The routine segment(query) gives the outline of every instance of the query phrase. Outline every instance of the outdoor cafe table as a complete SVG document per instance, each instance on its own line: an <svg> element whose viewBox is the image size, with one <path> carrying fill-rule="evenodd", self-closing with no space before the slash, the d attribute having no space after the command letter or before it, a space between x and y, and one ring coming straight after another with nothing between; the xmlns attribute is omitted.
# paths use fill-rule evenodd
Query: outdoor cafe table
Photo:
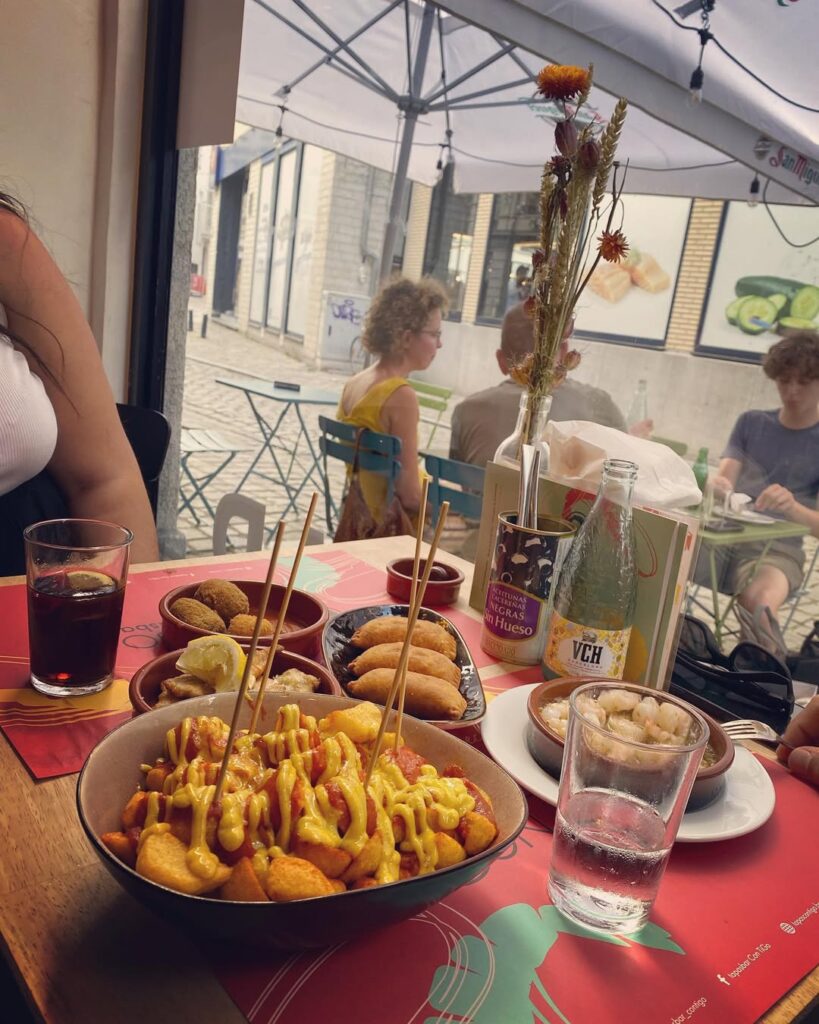
<svg viewBox="0 0 819 1024"><path fill-rule="evenodd" d="M199 947L125 893L102 866L82 833L75 806L76 775L35 783L4 736L0 740L0 928L5 953L30 1004L50 1024L163 1024L195 1021L201 1024L239 1024L246 1019L216 977L206 941ZM345 552L380 570L391 557L411 553L413 544L409 537L309 548L307 553ZM819 967L800 982L761 1018L767 1024L791 1022L819 993ZM176 567L207 566L213 569L238 557L230 556L135 567L131 577ZM382 1002L357 1024L408 1024L409 1017L398 1020ZM478 619L464 600L470 588L471 565L447 554L445 559L461 568L467 576L457 612ZM344 991L332 993L338 1009L332 1016L333 1024L353 1024L344 1011ZM363 965L367 972L348 980L351 986L367 986L377 964ZM505 667L494 662L481 672L488 686ZM577 978L579 983L596 984L591 964L588 977ZM623 1019L598 1019L593 1024L626 1024ZM321 970L307 986L323 986ZM265 560L267 553L258 553L243 560ZM20 578L8 578L1 585L20 584ZM636 1013L627 1024L646 1019ZM591 1024L574 1016L571 1024ZM268 1013L252 1020L273 1020ZM307 1015L303 1024L319 1024ZM0 1020L8 1020L1 1005ZM407 929L409 922L393 927Z"/></svg>
<svg viewBox="0 0 819 1024"><path fill-rule="evenodd" d="M217 383L243 392L251 408L263 441L236 489L239 493L247 480L253 473L282 487L288 498L283 509L275 508L278 517L286 518L291 511L298 513L297 500L310 483L321 493L324 488L319 454L304 420L303 406L337 406L339 398L337 393L316 388L280 386L280 382L242 375L237 377L217 377ZM295 437L288 436L285 441L280 435L280 429L291 411L298 425ZM272 416L265 411L260 399L271 401L281 407ZM272 464L272 472L266 472L258 467L267 453ZM302 472L294 477L294 467Z"/></svg>
<svg viewBox="0 0 819 1024"><path fill-rule="evenodd" d="M714 623L714 631L717 643L721 643L726 620L736 600L736 595L731 595L724 609L720 610L719 595L719 576L718 559L720 549L760 542L763 546L753 568L751 579L774 541L805 536L810 532L806 526L786 521L781 521L771 524L737 524L737 531L719 532L703 528L700 535L703 550L708 554L709 578L712 595Z"/></svg>

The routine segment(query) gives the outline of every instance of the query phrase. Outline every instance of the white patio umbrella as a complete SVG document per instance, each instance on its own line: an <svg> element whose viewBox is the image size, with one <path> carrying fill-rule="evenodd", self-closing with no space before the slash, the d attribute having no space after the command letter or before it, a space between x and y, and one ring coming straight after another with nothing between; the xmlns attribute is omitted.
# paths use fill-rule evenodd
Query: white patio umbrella
<svg viewBox="0 0 819 1024"><path fill-rule="evenodd" d="M632 106L618 151L619 159L630 162L625 189L633 192L746 200L756 172L769 184L766 198L772 202L816 201L819 183L819 116L811 103L809 47L795 48L794 38L819 39L819 13L807 4L778 9L775 0L720 0L710 18L711 38L702 52L704 102L690 106L689 79L701 56L702 0L682 4L677 14L656 0L613 4L606 0L443 0L440 5L409 0L246 0L236 118L395 172L396 176L381 266L390 267L407 178L433 185L445 160L455 158L454 188L472 193L537 189L544 159L552 151L551 128L556 110L536 98L533 79L545 61L596 65L591 105L606 119L618 95L626 95ZM740 68L720 46L777 89L779 97ZM753 5L755 22L746 16Z"/></svg>

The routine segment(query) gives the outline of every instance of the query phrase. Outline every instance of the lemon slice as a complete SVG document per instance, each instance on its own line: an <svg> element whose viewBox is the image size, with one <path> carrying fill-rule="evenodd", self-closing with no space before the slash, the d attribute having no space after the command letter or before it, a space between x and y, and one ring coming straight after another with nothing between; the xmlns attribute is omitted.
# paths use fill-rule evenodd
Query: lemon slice
<svg viewBox="0 0 819 1024"><path fill-rule="evenodd" d="M65 575L70 589L76 591L93 591L105 588L110 588L114 586L114 580L106 574L101 572L90 570L68 570Z"/></svg>
<svg viewBox="0 0 819 1024"><path fill-rule="evenodd" d="M198 638L191 641L176 663L176 668L212 686L216 692L239 690L246 659L246 655L237 641L227 635L214 635Z"/></svg>

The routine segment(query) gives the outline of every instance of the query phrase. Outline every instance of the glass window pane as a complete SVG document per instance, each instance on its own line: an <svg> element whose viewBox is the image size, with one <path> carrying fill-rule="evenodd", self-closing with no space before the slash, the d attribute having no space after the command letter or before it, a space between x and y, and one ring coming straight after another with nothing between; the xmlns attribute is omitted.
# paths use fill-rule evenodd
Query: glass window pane
<svg viewBox="0 0 819 1024"><path fill-rule="evenodd" d="M282 325L287 277L287 269L294 219L294 193L297 152L292 150L279 159L279 175L272 249L266 325L274 329L280 329Z"/></svg>
<svg viewBox="0 0 819 1024"><path fill-rule="evenodd" d="M443 285L449 297L449 317L459 318L463 305L463 298L471 253L478 196L469 194L456 194L452 192L451 175L446 173L434 189L430 213L424 260L424 273L433 277Z"/></svg>
<svg viewBox="0 0 819 1024"><path fill-rule="evenodd" d="M312 146L306 146L303 155L300 179L296 225L286 328L288 332L302 336L305 334L312 263L313 244L318 206L323 155L321 150Z"/></svg>
<svg viewBox="0 0 819 1024"><path fill-rule="evenodd" d="M274 198L275 169L276 165L273 160L261 167L257 228L251 284L251 293L249 319L255 323L262 323L264 318L264 306L266 291L266 284L270 245L270 236L271 214Z"/></svg>
<svg viewBox="0 0 819 1024"><path fill-rule="evenodd" d="M538 193L504 193L495 196L488 240L483 285L478 314L482 318L501 320L508 308L527 297L531 279L531 253L539 244Z"/></svg>

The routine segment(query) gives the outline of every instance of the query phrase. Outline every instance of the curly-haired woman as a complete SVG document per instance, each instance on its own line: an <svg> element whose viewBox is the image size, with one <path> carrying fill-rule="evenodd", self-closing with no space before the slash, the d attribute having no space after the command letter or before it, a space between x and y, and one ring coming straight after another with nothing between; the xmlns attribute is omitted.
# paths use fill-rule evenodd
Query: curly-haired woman
<svg viewBox="0 0 819 1024"><path fill-rule="evenodd" d="M405 278L399 278L386 284L373 301L365 320L362 340L365 348L378 359L375 363L351 378L344 387L337 415L342 422L396 436L401 440L400 472L394 489L405 509L413 514L419 508L421 492L417 453L419 412L418 399L407 379L410 372L427 369L441 346L441 323L447 304L445 292L436 281L426 278L417 283ZM361 472L361 487L367 503L376 519L380 519L384 512L387 488L385 479L375 474Z"/></svg>
<svg viewBox="0 0 819 1024"><path fill-rule="evenodd" d="M763 371L775 383L783 405L779 409L746 411L736 422L719 465L718 473L711 481L717 495L734 491L749 495L754 501L753 509L805 526L814 537L819 537L819 512L816 505L819 494L819 335L810 331L787 337L772 346L763 360ZM802 583L805 555L800 537L765 543L747 543L720 550L723 557L721 591L738 594L739 606L756 619L756 636L767 640L766 634L777 634L776 615L780 606Z"/></svg>

